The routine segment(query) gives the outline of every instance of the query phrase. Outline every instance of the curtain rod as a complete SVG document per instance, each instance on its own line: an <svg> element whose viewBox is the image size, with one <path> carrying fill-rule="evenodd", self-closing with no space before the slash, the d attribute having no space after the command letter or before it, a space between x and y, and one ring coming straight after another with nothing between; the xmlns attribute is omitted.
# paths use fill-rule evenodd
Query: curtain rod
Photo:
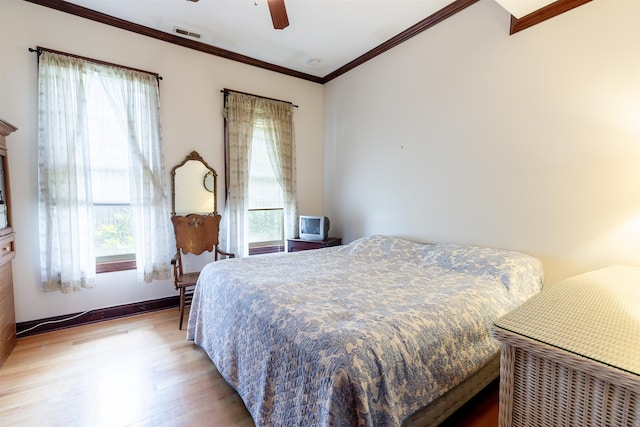
<svg viewBox="0 0 640 427"><path fill-rule="evenodd" d="M121 65L91 58L64 52L42 47L38 46L37 45L36 49L28 48L28 51L37 53L38 57L45 51L52 53L59 54L88 61L96 63L120 68L148 74L155 76L159 80L163 79L160 75L156 73L134 68Z"/></svg>
<svg viewBox="0 0 640 427"><path fill-rule="evenodd" d="M289 101L280 100L278 99L261 96L244 92L225 88L219 92L226 94L225 95L230 92L232 92L245 95L253 96L265 99L281 102L283 102L291 105L295 108L299 108L299 106Z"/></svg>

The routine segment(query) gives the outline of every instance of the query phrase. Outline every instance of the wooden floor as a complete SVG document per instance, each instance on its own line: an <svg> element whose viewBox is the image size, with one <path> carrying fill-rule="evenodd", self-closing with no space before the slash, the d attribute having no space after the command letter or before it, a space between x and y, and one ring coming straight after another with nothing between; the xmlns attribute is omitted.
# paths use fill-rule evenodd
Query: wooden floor
<svg viewBox="0 0 640 427"><path fill-rule="evenodd" d="M0 426L255 426L239 396L221 377L213 364L201 349L185 339L185 331L177 330L177 308L17 339L18 345L0 370ZM458 412L447 422L446 426L486 427L497 425L497 385L493 384L475 400Z"/></svg>

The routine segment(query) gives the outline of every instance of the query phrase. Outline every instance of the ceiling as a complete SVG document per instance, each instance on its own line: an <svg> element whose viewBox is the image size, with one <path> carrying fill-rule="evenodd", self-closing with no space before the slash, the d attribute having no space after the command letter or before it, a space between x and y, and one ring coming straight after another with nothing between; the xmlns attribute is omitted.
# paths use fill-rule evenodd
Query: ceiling
<svg viewBox="0 0 640 427"><path fill-rule="evenodd" d="M521 18L552 3L555 0L494 0L498 3L504 7L508 11L516 18Z"/></svg>
<svg viewBox="0 0 640 427"><path fill-rule="evenodd" d="M266 0L70 0L56 4L72 4L93 11L177 37L225 51L308 76L310 80L323 78L395 38L396 44L407 38L398 39L398 35L435 15L443 19L475 2L477 0L284 0L290 25L282 30L274 30ZM544 6L554 0L495 0L517 17ZM27 0L68 11L66 7L56 7L49 1ZM199 35L199 38L176 33L176 29ZM456 6L455 11L443 15L443 9Z"/></svg>

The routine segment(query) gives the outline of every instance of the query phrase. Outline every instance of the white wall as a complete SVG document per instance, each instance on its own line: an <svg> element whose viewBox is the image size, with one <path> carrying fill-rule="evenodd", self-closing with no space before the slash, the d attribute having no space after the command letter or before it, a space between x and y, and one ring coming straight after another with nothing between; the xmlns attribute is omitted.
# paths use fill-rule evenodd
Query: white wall
<svg viewBox="0 0 640 427"><path fill-rule="evenodd" d="M41 46L159 73L162 77L161 96L166 175L168 180L171 167L195 149L223 177L223 130L221 89L228 88L270 97L292 101L299 106L294 115L297 144L299 207L301 212L322 212L322 139L323 87L319 85L180 47L93 22L20 0L0 0L0 117L20 128L8 138L13 205L13 223L16 234L16 257L13 263L17 322L176 295L171 282L136 283L133 271L99 274L96 287L72 294L44 293L40 291L39 278L37 164L37 64L35 54L27 52L29 47ZM217 184L220 195L225 183L222 177ZM218 200L219 211L223 206L222 195Z"/></svg>
<svg viewBox="0 0 640 427"><path fill-rule="evenodd" d="M519 250L537 256L543 263L548 284L577 273L616 263L640 264L640 2L633 0L594 1L509 37L509 14L493 1L482 0L425 32L325 85L325 213L331 218L333 235L342 235L347 242L369 234L389 234L421 241L455 241Z"/></svg>

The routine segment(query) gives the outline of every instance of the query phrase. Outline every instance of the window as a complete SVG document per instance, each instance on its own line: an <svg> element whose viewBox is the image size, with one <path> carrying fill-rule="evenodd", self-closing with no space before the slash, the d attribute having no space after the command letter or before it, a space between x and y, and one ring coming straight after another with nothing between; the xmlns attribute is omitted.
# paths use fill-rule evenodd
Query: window
<svg viewBox="0 0 640 427"><path fill-rule="evenodd" d="M169 219L159 120L159 89L156 75L39 48L38 112L40 249L43 290L75 291L95 284L96 262L101 272L132 267L136 269L139 282L169 278Z"/></svg>
<svg viewBox="0 0 640 427"><path fill-rule="evenodd" d="M225 251L241 257L253 254L284 250L284 240L295 237L297 232L297 215L295 171L295 148L293 128L293 107L291 103L225 90L226 203L221 225L221 241Z"/></svg>
<svg viewBox="0 0 640 427"><path fill-rule="evenodd" d="M105 272L136 268L130 193L128 143L126 132L126 123L122 123L117 116L117 112L111 107L108 96L103 85L98 80L93 80L88 83L87 91L88 133L92 190L92 199L94 210L96 272Z"/></svg>
<svg viewBox="0 0 640 427"><path fill-rule="evenodd" d="M282 251L284 247L283 212L284 204L283 190L273 169L269 156L264 124L259 119L254 126L250 157L248 197L248 238L250 254Z"/></svg>

